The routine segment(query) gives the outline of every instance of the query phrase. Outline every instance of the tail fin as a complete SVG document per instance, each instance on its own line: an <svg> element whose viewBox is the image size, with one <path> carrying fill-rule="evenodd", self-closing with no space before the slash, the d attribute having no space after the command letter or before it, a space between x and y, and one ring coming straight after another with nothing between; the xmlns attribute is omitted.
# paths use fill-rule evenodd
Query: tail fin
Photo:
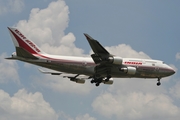
<svg viewBox="0 0 180 120"><path fill-rule="evenodd" d="M18 29L14 28L12 28L8 27L9 31L11 37L13 42L16 49L16 52L17 56L21 57L30 58L37 58L32 54L40 54L44 53L36 44L31 41L21 33Z"/></svg>

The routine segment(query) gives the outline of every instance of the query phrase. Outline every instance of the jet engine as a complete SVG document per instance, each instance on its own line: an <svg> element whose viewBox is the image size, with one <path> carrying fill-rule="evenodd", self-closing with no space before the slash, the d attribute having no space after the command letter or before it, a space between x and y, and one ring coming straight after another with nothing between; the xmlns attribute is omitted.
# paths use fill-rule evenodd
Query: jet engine
<svg viewBox="0 0 180 120"><path fill-rule="evenodd" d="M75 79L70 80L72 81L80 84L84 84L85 82L85 80L84 79L75 78Z"/></svg>
<svg viewBox="0 0 180 120"><path fill-rule="evenodd" d="M110 78L107 82L105 77L102 81L102 83L110 85L113 84L113 78Z"/></svg>
<svg viewBox="0 0 180 120"><path fill-rule="evenodd" d="M109 56L108 61L113 64L120 65L122 64L123 60L121 57L113 56L111 57L110 58Z"/></svg>
<svg viewBox="0 0 180 120"><path fill-rule="evenodd" d="M128 67L130 66L126 67L120 68L120 71L124 72L128 74L133 75L136 73L136 68L134 67Z"/></svg>

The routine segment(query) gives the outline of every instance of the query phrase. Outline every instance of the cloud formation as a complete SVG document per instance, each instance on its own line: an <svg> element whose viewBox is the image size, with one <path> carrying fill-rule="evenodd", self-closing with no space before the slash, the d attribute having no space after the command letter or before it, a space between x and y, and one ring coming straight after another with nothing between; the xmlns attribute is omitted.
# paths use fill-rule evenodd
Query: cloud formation
<svg viewBox="0 0 180 120"><path fill-rule="evenodd" d="M169 91L162 87L157 87L154 82L150 80L138 79L115 79L114 85L109 86L107 90L103 90L100 88L102 92L97 96L93 98L92 106L93 110L105 118L128 119L164 119L168 119L179 120L180 108L173 103L173 99L167 94ZM64 30L68 27L69 19L69 8L63 0L58 0L49 4L47 8L43 9L36 8L32 9L28 20L22 20L18 22L15 26L21 30L23 34L31 39L47 53L63 55L81 55L85 56L82 49L76 47L74 43L76 39L73 33L69 33L65 34ZM13 100L18 101L28 107L19 106L16 111L18 115L25 114L23 117L27 116L27 120L30 112L35 109L39 110L41 116L39 119L47 119L48 118L57 119L57 115L47 102L43 99L42 94L38 92L33 94L26 91L22 89L12 97L3 91L1 93L6 95L8 100ZM84 85L77 84L66 79L60 77L47 75L37 75L33 77L34 85L38 84L43 86L56 92L63 93L74 93L79 95L91 93L91 92L94 87L87 81L88 83ZM105 47L109 52L122 57L130 57L152 59L142 51L138 52L134 50L128 45L124 44L120 44L116 46ZM179 99L179 82L176 86L172 87L171 91L171 95L172 95ZM87 119L92 120L96 119L88 114L76 116L75 120ZM10 109L14 110L17 106L13 108L7 107L7 111ZM39 117L36 113L32 112L33 116ZM178 52L175 58L180 59ZM27 111L27 114L23 113L23 110ZM67 117L69 120L73 120L73 118ZM15 113L7 112L10 115ZM45 114L49 111L50 114ZM32 108L28 106L33 106ZM29 101L33 101L32 103ZM5 103L2 105L6 105Z"/></svg>
<svg viewBox="0 0 180 120"><path fill-rule="evenodd" d="M84 54L83 55L83 50L79 48L76 47L74 43L75 39L75 36L71 33L65 34L64 32L67 27L68 27L69 19L69 11L68 7L63 0L58 0L58 1L50 3L47 8L43 9L35 8L32 9L30 14L29 16L29 20L22 20L17 23L16 27L20 29L24 35L29 37L32 40L44 50L45 52L54 54L65 55L88 56ZM39 81L40 84L55 91L62 92L70 92L80 94L86 94L90 92L93 87L89 84L89 80L85 86L81 87L79 86L83 86L70 81L69 80L58 77L58 78L54 76L42 76L44 81L43 82ZM106 47L108 51L109 51L114 54L117 55L124 57L129 57L146 58L150 58L149 56L142 52L137 52L130 47L129 45L121 44L117 46ZM70 90L69 86L72 86ZM36 82L38 81L37 79Z"/></svg>
<svg viewBox="0 0 180 120"><path fill-rule="evenodd" d="M77 116L75 120L96 120L96 118L92 117L88 114L84 114L84 115Z"/></svg>
<svg viewBox="0 0 180 120"><path fill-rule="evenodd" d="M86 94L90 93L90 92L93 88L93 86L91 85L89 80L87 80L85 84L80 84L73 82L66 78L59 77L59 76L46 75L42 75L34 78L34 83L39 85L42 86L43 86L56 92L63 93L71 93L80 94L78 95Z"/></svg>
<svg viewBox="0 0 180 120"><path fill-rule="evenodd" d="M73 118L68 115L67 115L63 112L59 113L60 114L59 117L60 115L59 119L62 120L96 120L96 118L92 117L87 113L82 115L78 115L77 117Z"/></svg>
<svg viewBox="0 0 180 120"><path fill-rule="evenodd" d="M17 119L30 120L35 119L42 120L46 119L47 120L57 120L58 118L58 116L55 111L51 108L50 104L45 101L42 94L38 92L34 93L28 93L25 89L21 89L11 97L9 94L2 90L0 90L0 112L0 119L4 120Z"/></svg>
<svg viewBox="0 0 180 120"><path fill-rule="evenodd" d="M0 69L1 67L0 71L1 75L0 73L0 83L6 83L12 81L18 83L20 83L19 78L18 72L16 71L18 71L18 67L16 62L14 61L4 59L8 57L6 53L2 53L0 56Z"/></svg>
<svg viewBox="0 0 180 120"><path fill-rule="evenodd" d="M170 92L175 98L180 99L180 83L179 79L178 79L175 85L171 88L170 87Z"/></svg>
<svg viewBox="0 0 180 120"><path fill-rule="evenodd" d="M177 53L176 56L176 60L180 60L180 53Z"/></svg>
<svg viewBox="0 0 180 120"><path fill-rule="evenodd" d="M68 26L69 18L69 9L68 7L63 0L58 0L58 1L50 3L47 8L43 9L35 8L32 9L29 18L29 20L22 20L17 23L16 27L20 29L22 32L24 34L34 41L34 42L42 48L45 52L53 54L66 55L82 55L83 51L83 50L76 47L74 43L75 39L75 36L71 33L65 34L64 31Z"/></svg>
<svg viewBox="0 0 180 120"><path fill-rule="evenodd" d="M96 98L92 104L93 109L100 114L106 117L111 118L115 115L116 119L125 119L129 120L133 119L135 120L139 120L148 119L146 120L155 119L165 119L169 120L171 119L178 120L180 116L180 109L176 106L174 105L172 100L169 96L162 94L156 94L137 92L133 92L126 94L118 93L114 94L107 92L104 93Z"/></svg>
<svg viewBox="0 0 180 120"><path fill-rule="evenodd" d="M126 58L130 57L131 58L137 58L148 59L152 59L150 57L143 52L142 51L138 52L132 49L131 46L124 44L120 44L116 46L106 47L106 49L112 53L112 54Z"/></svg>
<svg viewBox="0 0 180 120"><path fill-rule="evenodd" d="M0 0L0 15L11 12L16 13L17 13L21 12L24 7L24 1L22 0Z"/></svg>

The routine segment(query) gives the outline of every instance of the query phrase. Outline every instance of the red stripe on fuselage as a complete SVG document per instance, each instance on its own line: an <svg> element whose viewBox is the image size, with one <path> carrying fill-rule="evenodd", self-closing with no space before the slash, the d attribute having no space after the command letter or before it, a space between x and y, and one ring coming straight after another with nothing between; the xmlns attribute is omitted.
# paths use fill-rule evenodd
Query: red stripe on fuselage
<svg viewBox="0 0 180 120"><path fill-rule="evenodd" d="M37 54L37 52L35 51L28 45L18 36L10 29L9 29L17 41L20 47L24 48L26 50L32 54Z"/></svg>
<svg viewBox="0 0 180 120"><path fill-rule="evenodd" d="M70 63L83 64L83 62L81 61L68 60L64 59L53 58L46 56L45 56L41 54L34 54L34 56L36 56L44 58L48 60L52 60L54 62L59 62L57 63L61 62L66 63ZM93 62L88 62L86 63L94 66L97 65Z"/></svg>

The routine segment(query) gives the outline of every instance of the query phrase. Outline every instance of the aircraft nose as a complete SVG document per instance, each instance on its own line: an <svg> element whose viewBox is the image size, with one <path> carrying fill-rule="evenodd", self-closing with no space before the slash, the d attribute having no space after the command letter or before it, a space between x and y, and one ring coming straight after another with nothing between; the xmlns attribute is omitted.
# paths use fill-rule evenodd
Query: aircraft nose
<svg viewBox="0 0 180 120"><path fill-rule="evenodd" d="M172 75L175 74L175 70L173 68L172 71Z"/></svg>
<svg viewBox="0 0 180 120"><path fill-rule="evenodd" d="M170 76L171 75L175 74L175 71L172 67L169 71Z"/></svg>

